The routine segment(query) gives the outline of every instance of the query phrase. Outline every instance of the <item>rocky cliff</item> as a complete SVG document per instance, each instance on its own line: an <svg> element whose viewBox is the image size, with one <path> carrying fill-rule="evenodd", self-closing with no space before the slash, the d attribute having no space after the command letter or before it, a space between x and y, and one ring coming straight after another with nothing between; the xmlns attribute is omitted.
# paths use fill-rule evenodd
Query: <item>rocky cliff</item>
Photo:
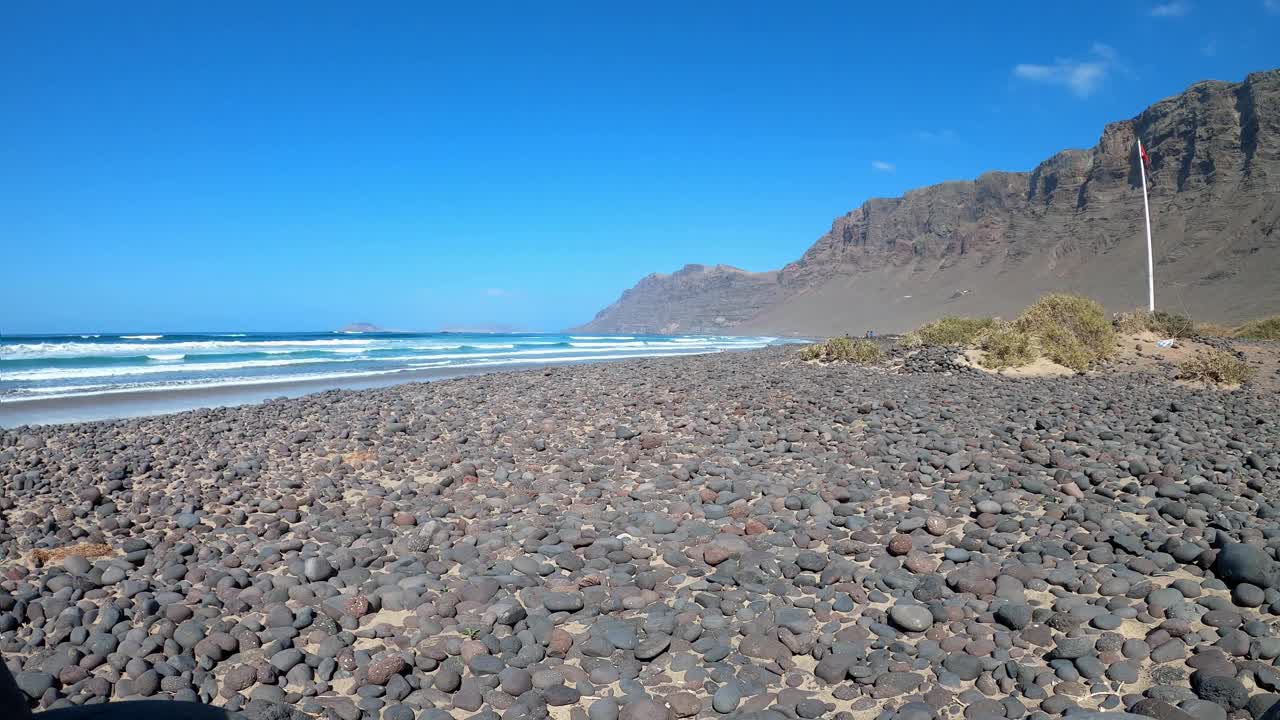
<svg viewBox="0 0 1280 720"><path fill-rule="evenodd" d="M870 200L841 218L798 260L775 272L749 273L731 267L690 265L672 275L649 275L576 331L778 333L809 335L903 329L944 314L1011 314L1043 292L1061 290L1090 294L1116 310L1145 305L1146 293L1141 186L1134 142L1142 137L1151 158L1150 192L1156 263L1157 305L1202 319L1226 322L1280 312L1280 70L1251 74L1243 83L1203 82L1152 106L1134 118L1108 125L1093 149L1060 151L1030 172L990 172L973 181L949 182L912 191L899 198Z"/></svg>
<svg viewBox="0 0 1280 720"><path fill-rule="evenodd" d="M574 329L579 331L658 333L713 332L727 331L753 319L782 299L778 272L752 273L726 265L709 266L690 264L672 274L653 273L640 280L635 286L625 291L617 301L599 312L593 321Z"/></svg>

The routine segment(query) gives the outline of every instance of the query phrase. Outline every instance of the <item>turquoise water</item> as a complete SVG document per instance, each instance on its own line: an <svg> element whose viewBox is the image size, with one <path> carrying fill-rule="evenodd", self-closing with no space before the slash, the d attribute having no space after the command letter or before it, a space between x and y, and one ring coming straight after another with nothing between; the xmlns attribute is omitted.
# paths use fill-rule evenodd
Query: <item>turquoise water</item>
<svg viewBox="0 0 1280 720"><path fill-rule="evenodd" d="M395 375L434 369L466 369L528 364L567 363L637 357L687 355L757 348L780 341L771 337L432 333L319 333L101 334L0 336L0 402L183 388L219 388L273 383L333 381L335 385L358 378L394 379Z"/></svg>

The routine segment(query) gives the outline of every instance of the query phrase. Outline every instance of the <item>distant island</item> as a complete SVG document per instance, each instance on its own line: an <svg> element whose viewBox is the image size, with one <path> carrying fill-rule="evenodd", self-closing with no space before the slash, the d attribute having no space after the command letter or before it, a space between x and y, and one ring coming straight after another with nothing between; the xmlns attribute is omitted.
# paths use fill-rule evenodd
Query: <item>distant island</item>
<svg viewBox="0 0 1280 720"><path fill-rule="evenodd" d="M337 332L350 333L386 332L385 329L371 323L365 322L353 322L339 329Z"/></svg>

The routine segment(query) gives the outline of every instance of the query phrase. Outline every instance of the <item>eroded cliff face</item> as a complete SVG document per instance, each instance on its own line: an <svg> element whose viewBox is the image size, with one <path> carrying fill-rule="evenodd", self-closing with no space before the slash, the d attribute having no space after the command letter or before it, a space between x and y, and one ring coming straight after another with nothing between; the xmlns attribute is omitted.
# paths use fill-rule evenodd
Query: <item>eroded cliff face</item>
<svg viewBox="0 0 1280 720"><path fill-rule="evenodd" d="M1141 185L1135 142L1141 136L1152 160L1150 193L1154 228L1158 303L1208 320L1229 321L1280 311L1280 93L1280 70L1252 74L1243 83L1201 82L1179 95L1156 103L1133 119L1109 124L1093 149L1060 151L1030 172L991 172L971 181L945 183L908 192L900 198L870 200L841 218L799 259L776 273L745 273L730 268L691 266L670 276L650 275L581 329L635 332L765 332L807 334L901 329L946 313L1011 314L1046 290L1088 292L1116 310L1144 305L1146 296Z"/></svg>
<svg viewBox="0 0 1280 720"><path fill-rule="evenodd" d="M623 293L619 300L599 312L592 321L572 330L629 333L710 333L726 331L753 318L781 298L777 272L752 273L724 265L710 266L691 264L672 274L651 274Z"/></svg>

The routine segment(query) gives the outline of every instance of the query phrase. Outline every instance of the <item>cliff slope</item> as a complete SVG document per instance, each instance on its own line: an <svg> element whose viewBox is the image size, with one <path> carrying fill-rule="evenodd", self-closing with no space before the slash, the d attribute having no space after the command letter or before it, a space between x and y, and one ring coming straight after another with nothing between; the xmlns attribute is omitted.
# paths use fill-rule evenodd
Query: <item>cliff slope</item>
<svg viewBox="0 0 1280 720"><path fill-rule="evenodd" d="M691 265L672 275L650 275L576 331L773 333L811 335L904 329L944 314L1012 314L1044 291L1059 290L1087 293L1116 310L1146 305L1146 264L1140 178L1134 146L1142 137L1152 161L1150 196L1155 242L1157 305L1207 320L1231 322L1280 310L1280 69L1252 74L1241 83L1203 81L1129 119L1108 125L1093 149L1061 151L1029 172L990 172L972 181L941 183L889 199L873 199L840 218L801 258L776 272L748 273L731 267Z"/></svg>

